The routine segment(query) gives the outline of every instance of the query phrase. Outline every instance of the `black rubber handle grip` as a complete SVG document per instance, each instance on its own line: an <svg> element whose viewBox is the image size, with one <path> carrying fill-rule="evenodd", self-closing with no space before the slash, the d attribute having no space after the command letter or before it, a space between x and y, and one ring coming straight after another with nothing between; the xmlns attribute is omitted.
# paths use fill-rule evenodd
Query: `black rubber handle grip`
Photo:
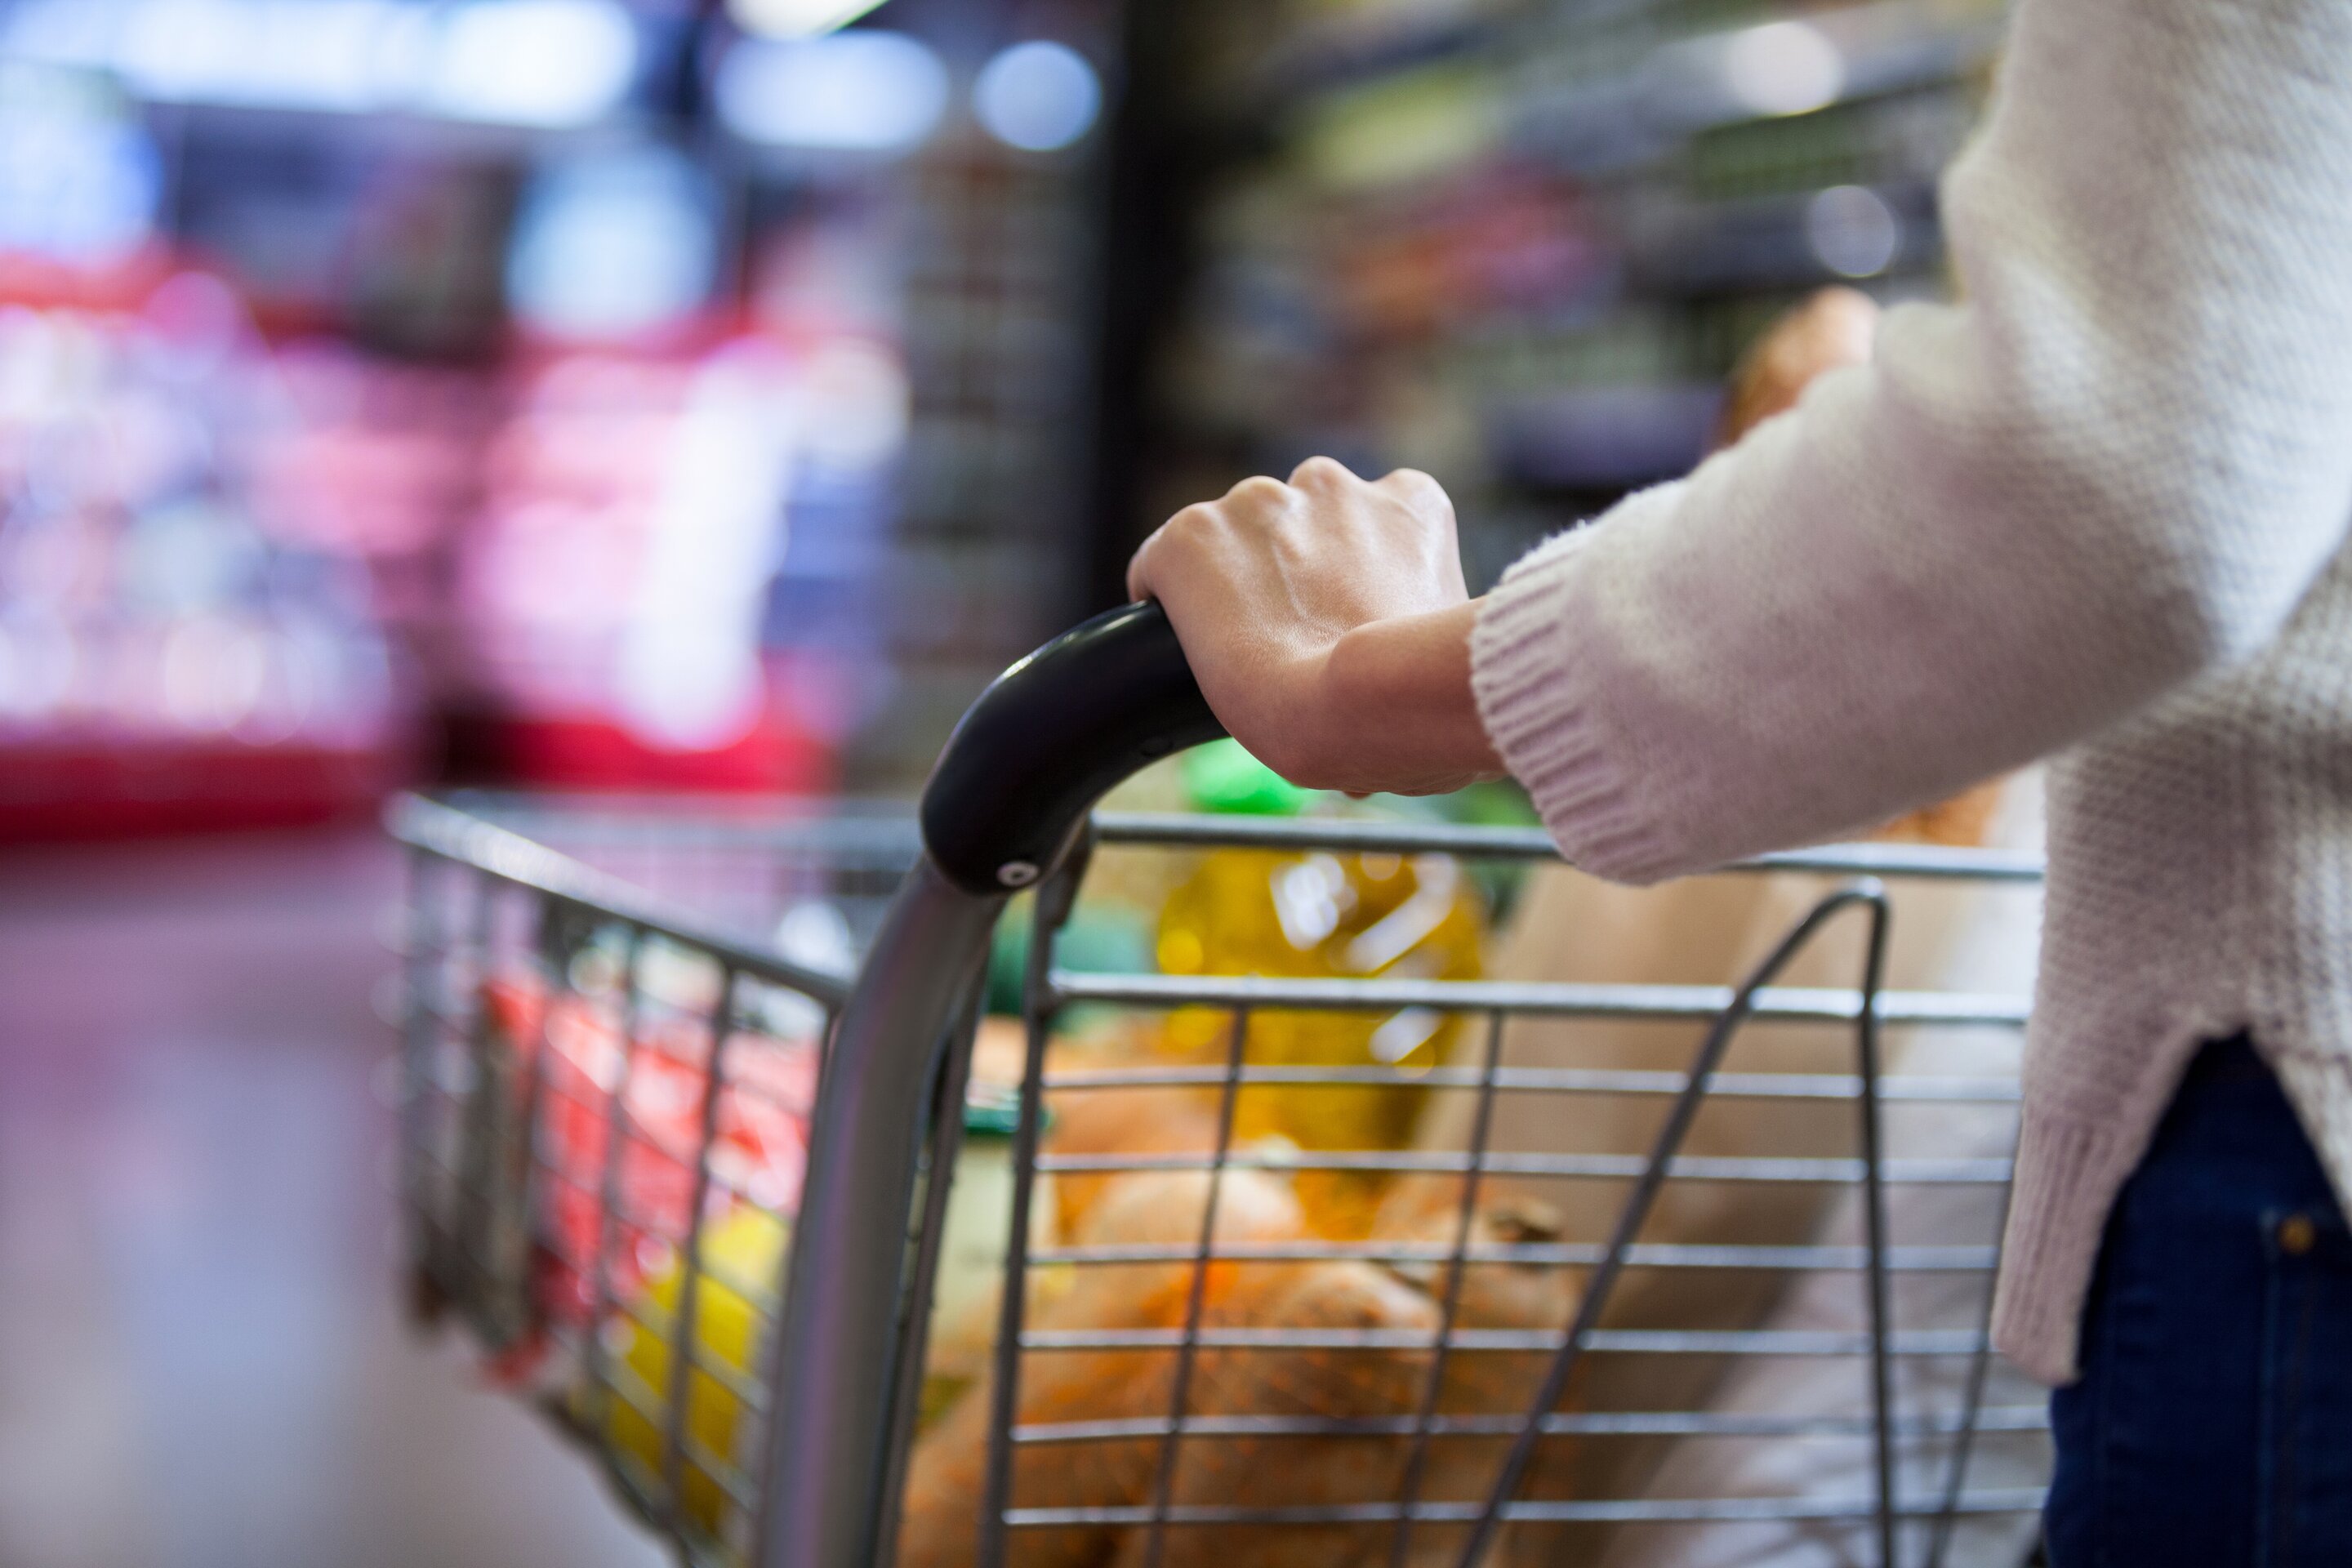
<svg viewBox="0 0 2352 1568"><path fill-rule="evenodd" d="M1016 890L1038 880L1066 849L1079 821L1104 793L1153 760L1225 734L1194 681L1173 628L1157 603L1124 605L1073 629L1006 670L965 714L935 766L921 800L921 827L929 858L951 882L975 895Z"/></svg>

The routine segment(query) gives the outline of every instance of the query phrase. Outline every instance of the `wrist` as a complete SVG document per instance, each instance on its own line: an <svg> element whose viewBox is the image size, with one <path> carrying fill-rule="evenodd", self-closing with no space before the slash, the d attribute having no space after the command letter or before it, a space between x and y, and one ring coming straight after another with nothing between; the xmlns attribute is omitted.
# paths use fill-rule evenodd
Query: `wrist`
<svg viewBox="0 0 2352 1568"><path fill-rule="evenodd" d="M1358 792L1437 793L1504 773L1500 759L1485 731L1471 684L1470 635L1476 619L1478 602L1468 601L1444 609L1370 622L1343 635L1325 655L1311 713L1302 718L1326 780L1306 781Z"/></svg>

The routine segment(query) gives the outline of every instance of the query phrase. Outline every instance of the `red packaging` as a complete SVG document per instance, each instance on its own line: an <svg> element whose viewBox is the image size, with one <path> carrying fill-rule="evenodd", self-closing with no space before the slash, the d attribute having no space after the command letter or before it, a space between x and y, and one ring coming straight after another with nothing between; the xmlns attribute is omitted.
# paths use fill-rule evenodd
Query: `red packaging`
<svg viewBox="0 0 2352 1568"><path fill-rule="evenodd" d="M583 1328L596 1318L598 1248L604 1248L604 1289L612 1301L628 1301L687 1238L708 1081L708 1026L680 1016L641 1023L631 1052L604 1006L568 992L549 1010L542 984L507 977L484 987L485 1016L519 1066L527 1104L536 1105L536 1156L530 1187L537 1255L532 1283L533 1316L542 1322ZM709 1160L709 1218L745 1202L790 1218L799 1201L819 1054L815 1037L789 1040L763 1031L740 1030L727 1040ZM616 1161L609 1171L611 1210L606 1212L608 1141L614 1123L614 1094L625 1074Z"/></svg>

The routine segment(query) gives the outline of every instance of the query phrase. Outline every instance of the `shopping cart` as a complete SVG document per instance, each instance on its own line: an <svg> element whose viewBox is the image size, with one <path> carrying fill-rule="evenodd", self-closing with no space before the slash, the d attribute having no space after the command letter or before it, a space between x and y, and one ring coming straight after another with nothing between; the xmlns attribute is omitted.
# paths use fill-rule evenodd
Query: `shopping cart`
<svg viewBox="0 0 2352 1568"><path fill-rule="evenodd" d="M886 814L679 817L489 798L399 801L390 823L414 860L405 938L404 1198L418 1309L463 1320L505 1376L593 1450L619 1492L689 1563L831 1568L894 1561L923 1381L929 1294L963 1129L985 954L1013 894L1032 903L1005 1259L967 1538L939 1562L1475 1562L1517 1535L1567 1561L1714 1561L1624 1543L1709 1529L1770 1527L1841 1562L1943 1563L1979 1521L2031 1520L2039 1489L1980 1479L1989 1449L2015 1444L1995 1478L2033 1479L2045 1452L2035 1405L2000 1399L1984 1335L2007 1156L1908 1157L1900 1126L2014 1114L2014 1077L1890 1072L1882 1059L1894 1031L2018 1031L2023 999L1886 989L1881 976L1902 888L1958 883L2031 889L2040 874L2030 856L1909 847L1833 847L1777 857L1729 875L1808 879L1818 890L1766 961L1735 984L1691 986L1061 973L1051 940L1105 858L1224 847L1528 865L1553 856L1539 831L1346 817L1286 820L1093 813L1104 793L1150 763L1219 734L1162 615L1142 605L1097 618L1013 668L973 707L940 760L916 821ZM1239 1147L1236 1098L1268 1087L1405 1084L1473 1107L1458 1149L1308 1151ZM1217 1208L1270 1168L1447 1182L1444 1222L1412 1238L1233 1240ZM1414 1329L1223 1321L1211 1300L1217 1271L1341 1262L1388 1268L1423 1291ZM1465 1020L1450 1060L1421 1068L1273 1067L1251 1059L1248 1019L1276 1010L1405 1011ZM1038 1228L1049 1181L1184 1172L1206 1186L1179 1244L1083 1246ZM1644 1230L1674 1188L1843 1194L1852 1235L1680 1245ZM1695 1281L1782 1277L1852 1303L1849 1318L1629 1325L1612 1308L1636 1276ZM1213 1147L1177 1152L1057 1154L1051 1105L1109 1092L1181 1096L1214 1109ZM1676 1071L1513 1067L1503 1046L1507 1022L1607 1019L1686 1030L1696 1054ZM1219 1058L1072 1064L1048 1048L1075 1009L1224 1016ZM1646 1106L1644 1147L1528 1154L1488 1147L1496 1108L1518 1096ZM1707 1157L1685 1147L1711 1104L1832 1110L1852 1142L1845 1152ZM1087 1268L1168 1271L1179 1313L1155 1326L1059 1326L1040 1299ZM1241 1410L1207 1397L1254 1355L1323 1370L1365 1365L1407 1393L1360 1409L1321 1395ZM1152 1361L1151 1407L1073 1420L1024 1410L1024 1387L1084 1356ZM1609 1195L1591 1235L1499 1234L1479 1219L1482 1184L1513 1176ZM1779 1455L1842 1445L1844 1482L1776 1490L1702 1463L1718 1494L1660 1482L1691 1443ZM1468 1321L1465 1281L1503 1268L1563 1282L1560 1320L1502 1328ZM1830 1072L1738 1072L1737 1042L1785 1026L1839 1029L1847 1065ZM1863 928L1851 986L1775 986L1794 957L1842 924ZM1978 1233L1916 1243L1895 1233L1907 1191L1967 1196ZM1041 1496L1024 1466L1122 1477L1110 1498ZM1444 1392L1484 1363L1510 1401L1475 1410ZM1685 1408L1645 1408L1643 1366L1674 1367ZM1545 1456L1611 1452L1647 1445L1645 1476ZM1941 1290L1941 1321L1905 1322L1906 1289L1924 1279ZM1344 1448L1348 1486L1280 1495ZM1475 1450L1475 1496L1438 1485L1449 1455ZM1803 1397L1773 1409L1777 1384L1761 1367L1797 1367Z"/></svg>

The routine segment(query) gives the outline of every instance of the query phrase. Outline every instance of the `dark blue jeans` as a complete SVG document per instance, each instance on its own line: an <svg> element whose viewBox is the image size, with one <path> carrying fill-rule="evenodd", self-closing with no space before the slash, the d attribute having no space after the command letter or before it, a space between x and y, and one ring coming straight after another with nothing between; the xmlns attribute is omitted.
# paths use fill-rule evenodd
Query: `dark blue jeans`
<svg viewBox="0 0 2352 1568"><path fill-rule="evenodd" d="M2083 1377L2052 1400L2058 1467L2044 1518L2050 1568L2346 1568L2352 1563L2352 1238L2322 1168L2275 1079L2243 1037L2204 1047L2110 1219L2084 1321Z"/></svg>

